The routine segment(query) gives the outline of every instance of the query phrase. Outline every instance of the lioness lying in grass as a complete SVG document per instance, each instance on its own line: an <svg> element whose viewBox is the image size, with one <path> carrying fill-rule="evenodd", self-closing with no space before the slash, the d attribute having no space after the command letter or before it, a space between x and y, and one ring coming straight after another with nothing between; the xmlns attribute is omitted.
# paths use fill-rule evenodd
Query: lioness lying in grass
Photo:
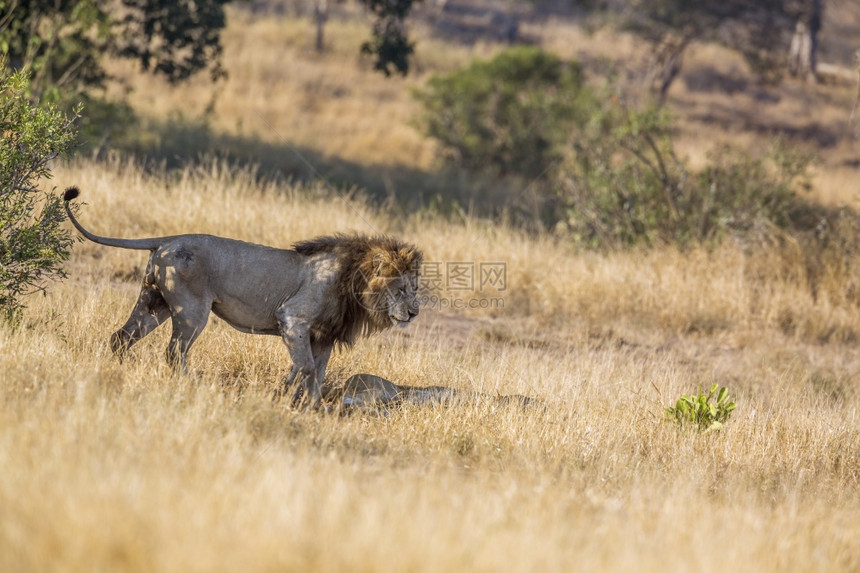
<svg viewBox="0 0 860 573"><path fill-rule="evenodd" d="M399 385L381 377L365 373L352 375L342 386L323 386L323 399L330 403L335 403L345 410L383 408L404 404L422 405L427 404L451 404L487 401L497 406L516 405L523 407L536 406L536 401L524 395L514 395L494 396L473 391L468 391L442 386L419 387Z"/></svg>

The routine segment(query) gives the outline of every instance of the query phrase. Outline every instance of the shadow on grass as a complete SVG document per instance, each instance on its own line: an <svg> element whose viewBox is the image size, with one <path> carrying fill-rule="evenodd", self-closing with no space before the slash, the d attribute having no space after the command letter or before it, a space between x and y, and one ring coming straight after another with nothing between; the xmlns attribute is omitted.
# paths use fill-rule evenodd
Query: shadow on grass
<svg viewBox="0 0 860 573"><path fill-rule="evenodd" d="M518 204L518 194L524 196L516 186L488 176L475 176L457 168L431 172L402 166L362 164L323 154L315 150L282 142L267 142L254 137L214 132L204 119L190 120L174 118L167 121L140 120L140 125L133 129L134 138L119 138L104 147L134 156L144 164L169 169L179 169L216 157L238 167L253 166L260 179L287 180L297 182L322 182L336 191L354 191L358 188L375 203L405 213L431 211L452 215L466 211L474 215L495 218L510 217L513 211L522 215L528 211Z"/></svg>

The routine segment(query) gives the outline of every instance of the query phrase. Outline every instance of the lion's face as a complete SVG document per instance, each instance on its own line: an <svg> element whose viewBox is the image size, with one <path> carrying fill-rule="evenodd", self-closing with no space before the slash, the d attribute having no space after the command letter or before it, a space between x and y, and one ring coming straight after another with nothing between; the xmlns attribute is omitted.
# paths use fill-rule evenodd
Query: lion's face
<svg viewBox="0 0 860 573"><path fill-rule="evenodd" d="M421 254L413 249L403 249L398 251L377 251L371 260L373 264L360 271L366 281L366 288L360 295L362 306L369 311L378 327L394 326L405 327L419 314L418 285L418 272L421 262Z"/></svg>
<svg viewBox="0 0 860 573"><path fill-rule="evenodd" d="M417 295L418 285L418 273L406 273L389 280L385 288L387 303L387 314L393 325L404 327L419 314L419 303Z"/></svg>

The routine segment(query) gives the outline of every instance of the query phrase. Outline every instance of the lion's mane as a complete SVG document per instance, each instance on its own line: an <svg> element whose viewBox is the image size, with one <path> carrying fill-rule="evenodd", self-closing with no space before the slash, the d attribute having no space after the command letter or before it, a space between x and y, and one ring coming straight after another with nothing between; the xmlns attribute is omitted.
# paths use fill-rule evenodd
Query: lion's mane
<svg viewBox="0 0 860 573"><path fill-rule="evenodd" d="M314 323L313 334L316 342L327 344L337 343L348 346L352 345L357 337L387 328L391 325L386 309L387 285L389 281L411 274L417 274L423 259L421 253L415 247L386 235L374 236L337 234L298 242L293 247L296 252L307 257L322 254L334 255L339 265L339 274L335 287L336 295L324 312Z"/></svg>

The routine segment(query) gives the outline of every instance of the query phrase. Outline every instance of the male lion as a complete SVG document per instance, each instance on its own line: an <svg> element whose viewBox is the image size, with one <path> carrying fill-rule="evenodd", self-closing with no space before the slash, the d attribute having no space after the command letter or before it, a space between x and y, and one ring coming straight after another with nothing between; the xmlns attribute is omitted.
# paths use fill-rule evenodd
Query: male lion
<svg viewBox="0 0 860 573"><path fill-rule="evenodd" d="M76 187L69 187L64 194L66 212L74 226L87 239L106 246L151 251L139 298L127 322L111 336L111 348L118 356L170 317L173 328L166 359L177 368L186 371L186 355L207 322L210 311L243 333L281 335L293 363L284 388L298 383L315 408L320 404L321 386L334 343L350 346L358 335L375 332L394 325L405 326L418 315L417 278L423 254L414 247L388 236L335 235L296 243L291 251L203 234L191 234L133 240L94 236L78 222L68 204L80 194Z"/></svg>

